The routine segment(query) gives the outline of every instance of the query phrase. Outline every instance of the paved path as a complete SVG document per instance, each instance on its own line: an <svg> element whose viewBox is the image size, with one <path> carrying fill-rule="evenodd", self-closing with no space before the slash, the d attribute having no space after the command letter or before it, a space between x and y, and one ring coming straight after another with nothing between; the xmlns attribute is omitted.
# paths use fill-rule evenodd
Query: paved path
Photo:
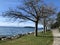
<svg viewBox="0 0 60 45"><path fill-rule="evenodd" d="M58 29L52 29L53 34L54 38L54 40L53 45L60 45L60 33Z"/></svg>

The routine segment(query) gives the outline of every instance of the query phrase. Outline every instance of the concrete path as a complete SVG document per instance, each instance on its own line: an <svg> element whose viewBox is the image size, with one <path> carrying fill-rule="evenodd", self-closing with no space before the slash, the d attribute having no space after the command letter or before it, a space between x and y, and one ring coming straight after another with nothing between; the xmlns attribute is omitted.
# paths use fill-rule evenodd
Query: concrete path
<svg viewBox="0 0 60 45"><path fill-rule="evenodd" d="M58 29L52 29L53 37L54 35L54 40L53 45L60 45L60 33Z"/></svg>

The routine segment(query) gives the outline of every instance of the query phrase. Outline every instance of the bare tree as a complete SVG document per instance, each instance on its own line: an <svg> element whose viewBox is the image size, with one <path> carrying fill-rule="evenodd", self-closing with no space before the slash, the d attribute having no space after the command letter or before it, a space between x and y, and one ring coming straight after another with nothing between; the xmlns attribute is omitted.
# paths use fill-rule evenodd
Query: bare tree
<svg viewBox="0 0 60 45"><path fill-rule="evenodd" d="M56 13L55 12L56 8L50 7L52 6L42 5L42 16L41 16L43 19L44 31L45 33L46 31L46 30L48 22L50 16L54 16L52 15ZM47 21L47 19L48 19L48 20Z"/></svg>
<svg viewBox="0 0 60 45"><path fill-rule="evenodd" d="M41 0L24 0L22 5L21 5L17 7L19 9L15 10L10 10L6 12L5 12L4 16L6 16L16 19L14 20L18 19L29 20L35 23L35 31L34 35L37 36L38 25L40 18L44 18L45 20L45 16L46 18L48 13L49 15L53 13L53 9L51 7L51 10L49 6L48 8L42 6ZM46 16L44 15L42 14L46 14ZM47 13L46 11L47 9ZM44 6L45 6L45 5L44 4ZM44 26L45 26L45 25L44 24Z"/></svg>

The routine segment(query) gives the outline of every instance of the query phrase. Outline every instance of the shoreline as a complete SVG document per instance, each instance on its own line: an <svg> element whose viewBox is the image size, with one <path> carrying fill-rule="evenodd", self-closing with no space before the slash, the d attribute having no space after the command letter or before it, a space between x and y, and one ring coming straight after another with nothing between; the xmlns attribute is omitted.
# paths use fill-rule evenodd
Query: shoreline
<svg viewBox="0 0 60 45"><path fill-rule="evenodd" d="M5 35L0 37L0 40L4 40L11 39L9 40L14 39L21 38L23 36L33 34L35 33L32 31L30 32L19 34L11 36L13 35L9 35L7 36ZM38 32L42 32L44 30L42 29L43 30L38 30Z"/></svg>

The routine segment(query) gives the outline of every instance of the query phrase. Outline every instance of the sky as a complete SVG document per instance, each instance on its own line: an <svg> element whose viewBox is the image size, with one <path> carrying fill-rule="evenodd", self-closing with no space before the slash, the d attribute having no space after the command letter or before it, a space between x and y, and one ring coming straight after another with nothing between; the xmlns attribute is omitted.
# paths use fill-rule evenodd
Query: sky
<svg viewBox="0 0 60 45"><path fill-rule="evenodd" d="M19 2L22 0L18 1L20 0L0 0L0 14L1 16L2 12L4 12L8 10L10 8L15 8L20 4L23 2ZM21 23L15 22L13 23L9 21L5 21L7 20L7 18L0 16L0 26L22 26L20 27L27 26L34 26L34 23L30 21ZM60 12L60 0L44 0L45 2L46 3L56 7L58 12L59 10ZM40 23L39 27L43 27Z"/></svg>

